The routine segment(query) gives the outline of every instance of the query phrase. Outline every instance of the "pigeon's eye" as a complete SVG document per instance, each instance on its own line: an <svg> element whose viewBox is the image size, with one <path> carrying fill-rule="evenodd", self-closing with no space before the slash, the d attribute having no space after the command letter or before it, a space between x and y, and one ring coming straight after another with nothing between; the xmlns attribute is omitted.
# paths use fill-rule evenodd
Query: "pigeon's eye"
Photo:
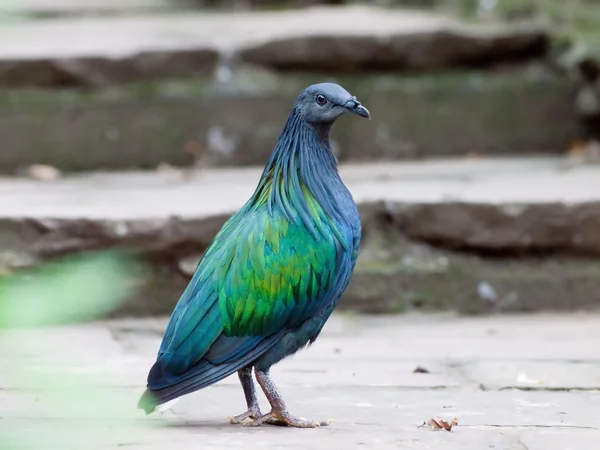
<svg viewBox="0 0 600 450"><path fill-rule="evenodd" d="M322 106L326 104L327 102L327 100L325 96L321 95L317 95L316 100L318 104Z"/></svg>

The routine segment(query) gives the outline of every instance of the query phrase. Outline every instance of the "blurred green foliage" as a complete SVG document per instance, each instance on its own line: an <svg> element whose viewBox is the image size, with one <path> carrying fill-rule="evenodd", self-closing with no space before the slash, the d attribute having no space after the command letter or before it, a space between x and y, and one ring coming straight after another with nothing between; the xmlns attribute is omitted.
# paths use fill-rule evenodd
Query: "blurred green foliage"
<svg viewBox="0 0 600 450"><path fill-rule="evenodd" d="M110 252L91 256L75 257L49 264L32 272L22 273L4 277L0 283L0 328L33 327L78 322L100 317L111 311L129 295L128 284L131 276L128 259L122 255Z"/></svg>
<svg viewBox="0 0 600 450"><path fill-rule="evenodd" d="M88 256L71 257L35 270L3 277L0 282L0 392L6 388L1 383L9 384L12 403L3 401L5 409L0 416L0 450L62 448L91 448L98 439L116 439L120 432L124 439L130 438L131 429L125 432L125 426L138 417L135 400L119 391L109 374L73 372L73 368L82 364L70 355L68 328L53 326L71 324L100 318L115 308L131 294L132 260L120 253L104 252ZM64 347L59 347L43 338L60 336ZM7 426L12 421L26 424L26 428ZM20 419L15 411L25 414L26 419Z"/></svg>
<svg viewBox="0 0 600 450"><path fill-rule="evenodd" d="M18 0L0 0L0 26L9 23L13 21L22 19L26 17L26 15L19 11L18 4Z"/></svg>

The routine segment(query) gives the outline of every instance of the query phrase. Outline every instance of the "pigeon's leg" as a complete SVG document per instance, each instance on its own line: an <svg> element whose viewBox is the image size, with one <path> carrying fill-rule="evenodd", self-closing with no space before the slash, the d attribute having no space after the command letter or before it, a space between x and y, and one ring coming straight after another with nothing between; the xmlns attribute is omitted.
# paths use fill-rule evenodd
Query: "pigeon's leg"
<svg viewBox="0 0 600 450"><path fill-rule="evenodd" d="M253 426L258 426L264 423L301 428L314 428L328 425L328 422L311 421L294 417L288 412L283 398L271 378L268 371L261 371L255 368L255 375L258 382L265 394L272 408L270 412L256 419L249 424Z"/></svg>
<svg viewBox="0 0 600 450"><path fill-rule="evenodd" d="M234 424L238 424L247 419L255 419L260 418L261 414L252 376L252 367L248 366L238 371L238 375L243 388L248 410L244 413L231 418L230 419L230 423Z"/></svg>

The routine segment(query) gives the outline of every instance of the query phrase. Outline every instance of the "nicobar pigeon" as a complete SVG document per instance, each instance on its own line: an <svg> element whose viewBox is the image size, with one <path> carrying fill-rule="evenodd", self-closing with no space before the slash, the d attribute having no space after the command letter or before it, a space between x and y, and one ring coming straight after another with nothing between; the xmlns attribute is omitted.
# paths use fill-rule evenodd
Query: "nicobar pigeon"
<svg viewBox="0 0 600 450"><path fill-rule="evenodd" d="M155 362L149 371L147 387L137 406L149 414L159 405L211 385L237 372L245 395L248 411L231 419L232 423L259 425L266 423L305 428L316 427L327 423L297 418L291 415L269 372L273 365L315 341L349 283L359 251L361 227L357 206L338 173L337 162L331 150L329 136L334 120L348 112L370 119L370 113L357 99L340 86L332 83L310 85L298 97L254 193L244 206L225 223L203 255L189 284L178 301L167 327ZM253 368L255 377L272 407L269 413L261 415L252 377Z"/></svg>

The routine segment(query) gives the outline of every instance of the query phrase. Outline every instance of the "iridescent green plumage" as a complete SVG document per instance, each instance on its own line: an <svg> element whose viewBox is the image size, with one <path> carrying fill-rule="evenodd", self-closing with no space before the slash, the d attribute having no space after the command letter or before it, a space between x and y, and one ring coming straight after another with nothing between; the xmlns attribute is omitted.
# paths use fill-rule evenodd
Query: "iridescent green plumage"
<svg viewBox="0 0 600 450"><path fill-rule="evenodd" d="M206 251L171 317L155 363L148 376L148 388L139 405L149 413L158 404L207 386L235 372L252 366L266 374L270 366L315 340L349 282L357 258L361 231L357 207L337 173L337 163L329 147L328 132L333 121L329 119L322 125L306 121L314 112L303 110L300 99L289 117L283 132L254 194L244 206L226 222ZM333 85L316 85L349 105L338 108L353 108L361 116L369 113L341 87ZM336 118L340 111L331 109L331 117ZM302 95L313 95L310 87Z"/></svg>
<svg viewBox="0 0 600 450"><path fill-rule="evenodd" d="M316 238L301 225L290 223L284 217L266 218L266 211L251 213L252 220L240 223L234 230L239 241L229 242L215 250L215 255L222 267L217 270L218 278L219 305L224 323L224 333L229 336L268 335L276 332L286 325L299 321L312 311L311 305L329 289L336 263L336 248L332 235Z"/></svg>
<svg viewBox="0 0 600 450"><path fill-rule="evenodd" d="M189 287L175 311L168 334L172 333L173 339L165 339L162 349L164 365L176 374L194 363L188 355L195 354L201 357L222 333L229 337L252 337L273 335L288 327L293 327L312 315L320 307L336 276L336 267L339 259L335 236L340 234L331 221L326 219L312 232L301 223L292 222L276 211L270 213L266 201L259 201L248 204L229 219L206 252ZM312 197L305 197L315 213L315 217L322 217L322 210ZM188 308L190 300L197 301L200 295L206 296L201 308ZM205 326L197 327L201 320Z"/></svg>

